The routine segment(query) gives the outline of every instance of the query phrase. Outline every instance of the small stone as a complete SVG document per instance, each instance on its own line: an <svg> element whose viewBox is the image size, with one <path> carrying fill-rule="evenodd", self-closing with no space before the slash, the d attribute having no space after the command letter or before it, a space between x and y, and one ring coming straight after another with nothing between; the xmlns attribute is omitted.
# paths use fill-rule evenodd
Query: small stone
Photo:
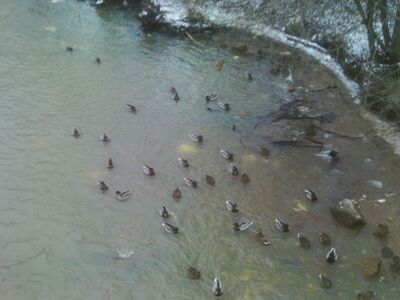
<svg viewBox="0 0 400 300"><path fill-rule="evenodd" d="M379 274L381 263L381 259L378 257L366 257L362 259L361 258L360 265L361 269L364 276L368 278L371 278L376 276Z"/></svg>
<svg viewBox="0 0 400 300"><path fill-rule="evenodd" d="M383 224L377 224L377 229L374 233L375 236L380 239L386 239L389 233L389 227L387 225Z"/></svg>
<svg viewBox="0 0 400 300"><path fill-rule="evenodd" d="M332 214L338 222L345 226L349 228L353 228L358 226L365 225L366 223L361 213L359 203L355 200L345 199L333 205L330 208Z"/></svg>
<svg viewBox="0 0 400 300"><path fill-rule="evenodd" d="M368 183L369 185L374 187L378 189L382 189L383 187L383 183L381 181L373 180L368 180Z"/></svg>
<svg viewBox="0 0 400 300"><path fill-rule="evenodd" d="M369 292L362 293L358 293L357 296L357 300L372 300L374 299L375 293L371 291L367 291Z"/></svg>

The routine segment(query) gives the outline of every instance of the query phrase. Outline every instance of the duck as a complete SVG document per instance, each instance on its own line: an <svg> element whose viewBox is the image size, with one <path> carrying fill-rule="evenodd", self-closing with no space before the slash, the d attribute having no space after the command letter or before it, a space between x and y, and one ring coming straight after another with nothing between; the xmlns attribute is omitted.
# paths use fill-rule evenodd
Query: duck
<svg viewBox="0 0 400 300"><path fill-rule="evenodd" d="M236 131L236 125L234 123L231 128L233 130L231 131Z"/></svg>
<svg viewBox="0 0 400 300"><path fill-rule="evenodd" d="M73 48L71 46L67 46L66 49L67 52L73 52Z"/></svg>
<svg viewBox="0 0 400 300"><path fill-rule="evenodd" d="M234 164L231 163L228 170L229 170L230 173L234 176L240 175L239 174L239 172L237 168Z"/></svg>
<svg viewBox="0 0 400 300"><path fill-rule="evenodd" d="M106 143L110 141L110 139L104 132L100 138L102 142Z"/></svg>
<svg viewBox="0 0 400 300"><path fill-rule="evenodd" d="M101 64L101 59L99 57L96 57L92 58L93 63L95 63L99 65Z"/></svg>
<svg viewBox="0 0 400 300"><path fill-rule="evenodd" d="M234 230L237 231L244 231L246 230L253 225L254 221L252 220L246 220L248 221L238 222L234 223L233 226Z"/></svg>
<svg viewBox="0 0 400 300"><path fill-rule="evenodd" d="M319 240L322 245L329 245L331 244L331 240L328 234L324 233L325 232L320 232L319 235Z"/></svg>
<svg viewBox="0 0 400 300"><path fill-rule="evenodd" d="M240 181L245 184L249 183L250 180L248 174L246 172L242 172L240 176Z"/></svg>
<svg viewBox="0 0 400 300"><path fill-rule="evenodd" d="M181 198L181 189L180 191L179 187L178 187L173 191L172 196L175 200L176 198L176 200Z"/></svg>
<svg viewBox="0 0 400 300"><path fill-rule="evenodd" d="M222 149L221 148L220 153L222 156L224 158L228 160L232 160L234 156L235 155L227 150Z"/></svg>
<svg viewBox="0 0 400 300"><path fill-rule="evenodd" d="M177 162L178 160L178 165L182 167L186 167L185 168L189 167L189 165L188 160L182 157L178 157Z"/></svg>
<svg viewBox="0 0 400 300"><path fill-rule="evenodd" d="M218 105L221 109L226 110L230 110L230 105L231 104L227 103L218 102Z"/></svg>
<svg viewBox="0 0 400 300"><path fill-rule="evenodd" d="M266 239L264 235L261 230L260 228L257 234L256 233L256 238L262 242L264 246L265 245L266 246L271 245L272 242L270 240Z"/></svg>
<svg viewBox="0 0 400 300"><path fill-rule="evenodd" d="M178 227L176 227L170 224L170 223L165 222L163 223L162 224L162 225L167 233L177 234L178 232Z"/></svg>
<svg viewBox="0 0 400 300"><path fill-rule="evenodd" d="M298 236L299 244L299 245L301 248L308 249L311 247L311 243L308 238L305 237L302 233L298 233L297 238Z"/></svg>
<svg viewBox="0 0 400 300"><path fill-rule="evenodd" d="M322 157L325 160L331 162L337 162L339 158L339 154L338 151L334 150L323 150L316 154L316 156Z"/></svg>
<svg viewBox="0 0 400 300"><path fill-rule="evenodd" d="M329 278L328 278L326 274L322 274L322 273L318 275L320 283L320 286L324 289L330 289L332 287L332 283Z"/></svg>
<svg viewBox="0 0 400 300"><path fill-rule="evenodd" d="M175 94L174 92L173 99L175 101L179 101L180 99L180 98L177 92Z"/></svg>
<svg viewBox="0 0 400 300"><path fill-rule="evenodd" d="M285 232L289 232L289 225L282 220L283 219L277 218L275 220L275 227L280 231Z"/></svg>
<svg viewBox="0 0 400 300"><path fill-rule="evenodd" d="M126 107L128 111L132 112L136 112L137 111L135 106L130 104L126 104Z"/></svg>
<svg viewBox="0 0 400 300"><path fill-rule="evenodd" d="M318 198L315 192L310 189L306 189L304 190L305 196L308 200L309 200L314 202L318 200Z"/></svg>
<svg viewBox="0 0 400 300"><path fill-rule="evenodd" d="M248 80L248 81L252 81L253 79L253 75L249 72L247 72L249 71L245 72L245 75Z"/></svg>
<svg viewBox="0 0 400 300"><path fill-rule="evenodd" d="M211 95L206 95L205 98L206 102L212 101L216 101L218 99L218 95L216 94L209 94Z"/></svg>
<svg viewBox="0 0 400 300"><path fill-rule="evenodd" d="M331 264L335 262L336 260L337 262L338 256L336 252L335 248L331 248L328 252L326 256L326 258L327 262Z"/></svg>
<svg viewBox="0 0 400 300"><path fill-rule="evenodd" d="M214 296L218 297L223 295L223 291L221 282L219 278L217 276L214 280L213 285L213 292Z"/></svg>
<svg viewBox="0 0 400 300"><path fill-rule="evenodd" d="M194 188L197 188L197 182L192 179L193 178L188 177L184 177L183 179L186 185Z"/></svg>
<svg viewBox="0 0 400 300"><path fill-rule="evenodd" d="M236 202L227 200L225 202L226 207L228 211L234 213L238 212L237 206Z"/></svg>
<svg viewBox="0 0 400 300"><path fill-rule="evenodd" d="M188 265L186 269L186 273L189 278L192 279L200 279L201 275L200 271L190 265Z"/></svg>
<svg viewBox="0 0 400 300"><path fill-rule="evenodd" d="M270 153L270 150L268 148L261 146L260 146L257 148L258 152L261 156L268 157Z"/></svg>
<svg viewBox="0 0 400 300"><path fill-rule="evenodd" d="M113 162L111 158L110 157L107 164L107 168L109 169L113 169L114 167L114 166Z"/></svg>
<svg viewBox="0 0 400 300"><path fill-rule="evenodd" d="M214 186L215 184L215 179L211 176L207 174L205 176L205 180L208 185Z"/></svg>
<svg viewBox="0 0 400 300"><path fill-rule="evenodd" d="M147 165L143 165L142 168L144 173L148 176L154 176L155 174L155 172L153 168Z"/></svg>
<svg viewBox="0 0 400 300"><path fill-rule="evenodd" d="M203 141L203 136L199 134L194 133L190 133L192 134L189 134L189 138L194 141L200 143Z"/></svg>
<svg viewBox="0 0 400 300"><path fill-rule="evenodd" d="M72 135L77 138L80 136L80 133L78 129L76 128L74 128L73 131Z"/></svg>
<svg viewBox="0 0 400 300"><path fill-rule="evenodd" d="M159 211L160 216L164 218L168 218L170 214L169 213L168 209L164 206L162 206Z"/></svg>
<svg viewBox="0 0 400 300"><path fill-rule="evenodd" d="M115 198L119 201L124 201L130 198L131 196L131 192L129 190L125 191L122 192L117 190L115 193Z"/></svg>
<svg viewBox="0 0 400 300"><path fill-rule="evenodd" d="M99 188L103 193L107 191L108 190L108 186L106 185L104 181L98 181L97 184Z"/></svg>

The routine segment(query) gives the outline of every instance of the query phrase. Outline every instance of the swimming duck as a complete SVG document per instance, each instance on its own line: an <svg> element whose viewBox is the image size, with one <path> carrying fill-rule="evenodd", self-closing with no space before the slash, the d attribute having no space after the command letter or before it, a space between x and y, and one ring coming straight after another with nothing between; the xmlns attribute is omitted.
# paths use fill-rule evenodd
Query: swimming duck
<svg viewBox="0 0 400 300"><path fill-rule="evenodd" d="M183 179L186 185L194 188L197 188L197 182L192 179L193 178L188 177L184 177Z"/></svg>
<svg viewBox="0 0 400 300"><path fill-rule="evenodd" d="M293 81L292 71L290 67L289 70L288 68L289 74L284 80L286 83L292 83Z"/></svg>
<svg viewBox="0 0 400 300"><path fill-rule="evenodd" d="M231 104L227 103L218 102L218 105L221 109L226 110L230 110L230 105Z"/></svg>
<svg viewBox="0 0 400 300"><path fill-rule="evenodd" d="M189 138L194 141L200 143L203 141L203 136L199 134L194 133L190 133L192 134L189 134Z"/></svg>
<svg viewBox="0 0 400 300"><path fill-rule="evenodd" d="M233 124L231 129L233 130L231 131L236 131L236 126L237 125Z"/></svg>
<svg viewBox="0 0 400 300"><path fill-rule="evenodd" d="M110 157L107 164L107 168L109 169L113 169L114 167L113 162L111 158Z"/></svg>
<svg viewBox="0 0 400 300"><path fill-rule="evenodd" d="M328 234L324 233L325 232L320 232L319 235L319 240L322 245L329 245L331 244L331 240Z"/></svg>
<svg viewBox="0 0 400 300"><path fill-rule="evenodd" d="M175 94L174 92L173 99L175 101L179 101L180 99L180 98L177 92Z"/></svg>
<svg viewBox="0 0 400 300"><path fill-rule="evenodd" d="M326 259L328 263L334 263L336 260L337 262L338 256L336 252L335 248L331 248L328 252L326 256Z"/></svg>
<svg viewBox="0 0 400 300"><path fill-rule="evenodd" d="M326 274L319 274L318 277L319 277L320 285L323 289L330 289L332 287L332 283L329 278L328 278Z"/></svg>
<svg viewBox="0 0 400 300"><path fill-rule="evenodd" d="M240 180L241 182L246 184L249 183L250 180L248 174L246 172L242 172L240 176Z"/></svg>
<svg viewBox="0 0 400 300"><path fill-rule="evenodd" d="M206 102L212 101L216 101L218 97L217 94L209 94L211 95L206 95L205 98Z"/></svg>
<svg viewBox="0 0 400 300"><path fill-rule="evenodd" d="M103 193L107 191L108 190L108 186L106 185L104 181L98 181L97 184L99 188Z"/></svg>
<svg viewBox="0 0 400 300"><path fill-rule="evenodd" d="M135 106L131 105L132 104L127 104L126 106L127 110L131 111L132 112L136 112L137 111Z"/></svg>
<svg viewBox="0 0 400 300"><path fill-rule="evenodd" d="M234 156L233 153L232 153L227 150L221 149L220 152L223 158L224 158L228 160L232 160Z"/></svg>
<svg viewBox="0 0 400 300"><path fill-rule="evenodd" d="M240 173L239 172L237 168L234 164L231 163L228 170L229 170L229 171L232 175L236 176Z"/></svg>
<svg viewBox="0 0 400 300"><path fill-rule="evenodd" d="M80 136L80 133L77 128L74 128L73 131L73 136L77 138Z"/></svg>
<svg viewBox="0 0 400 300"><path fill-rule="evenodd" d="M186 167L185 168L189 167L189 163L188 162L185 158L181 157L178 157L178 165L182 167Z"/></svg>
<svg viewBox="0 0 400 300"><path fill-rule="evenodd" d="M275 227L280 231L285 232L289 232L289 225L282 220L283 219L277 218L275 220Z"/></svg>
<svg viewBox="0 0 400 300"><path fill-rule="evenodd" d="M271 241L265 238L264 234L262 232L260 228L257 234L256 233L256 238L262 242L263 244L267 246L271 244Z"/></svg>
<svg viewBox="0 0 400 300"><path fill-rule="evenodd" d="M71 46L67 46L66 49L67 52L73 52L73 48Z"/></svg>
<svg viewBox="0 0 400 300"><path fill-rule="evenodd" d="M115 194L115 198L120 201L124 201L130 198L131 197L131 193L128 189L127 191L119 192L121 191L116 191Z"/></svg>
<svg viewBox="0 0 400 300"><path fill-rule="evenodd" d="M242 222L237 222L233 224L233 227L235 231L244 231L253 225L254 221L253 220L250 220Z"/></svg>
<svg viewBox="0 0 400 300"><path fill-rule="evenodd" d="M178 232L178 227L176 227L166 222L165 221L162 225L167 233L177 234Z"/></svg>
<svg viewBox="0 0 400 300"><path fill-rule="evenodd" d="M102 142L106 143L110 141L110 139L104 132L100 138Z"/></svg>
<svg viewBox="0 0 400 300"><path fill-rule="evenodd" d="M265 148L267 147L259 146L257 149L259 154L265 157L269 156L270 153L269 149Z"/></svg>
<svg viewBox="0 0 400 300"><path fill-rule="evenodd" d="M218 297L221 296L222 296L223 292L222 285L220 280L217 276L214 280L213 285L213 292L214 296Z"/></svg>
<svg viewBox="0 0 400 300"><path fill-rule="evenodd" d="M189 278L192 279L200 279L201 275L200 271L193 267L189 265L188 265L186 269L186 273Z"/></svg>
<svg viewBox="0 0 400 300"><path fill-rule="evenodd" d="M400 271L400 257L398 255L394 255L392 258L392 260L390 264L391 267L393 271L397 272Z"/></svg>
<svg viewBox="0 0 400 300"><path fill-rule="evenodd" d="M173 190L172 197L175 199L180 199L181 197L181 192L178 186L174 191Z"/></svg>
<svg viewBox="0 0 400 300"><path fill-rule="evenodd" d="M309 200L314 202L318 200L317 196L315 192L309 189L305 189L304 191L305 195L305 197Z"/></svg>
<svg viewBox="0 0 400 300"><path fill-rule="evenodd" d="M95 63L99 65L101 64L101 59L99 57L96 57L92 58L93 63Z"/></svg>
<svg viewBox="0 0 400 300"><path fill-rule="evenodd" d="M211 176L207 174L206 173L205 178L206 183L212 186L216 185L215 184L215 179Z"/></svg>
<svg viewBox="0 0 400 300"><path fill-rule="evenodd" d="M165 206L162 206L159 211L160 216L164 218L168 218L169 216L169 212Z"/></svg>
<svg viewBox="0 0 400 300"><path fill-rule="evenodd" d="M311 247L311 244L308 238L305 237L302 233L298 233L297 238L298 236L299 244L299 245L301 248L308 249Z"/></svg>
<svg viewBox="0 0 400 300"><path fill-rule="evenodd" d="M249 72L245 72L245 75L248 80L248 81L252 81L253 79L253 77L251 73Z"/></svg>
<svg viewBox="0 0 400 300"><path fill-rule="evenodd" d="M151 176L155 175L155 172L153 168L147 165L143 165L142 167L143 171L147 176Z"/></svg>
<svg viewBox="0 0 400 300"><path fill-rule="evenodd" d="M225 200L227 201L225 201L226 207L228 211L233 213L238 212L237 205L234 201Z"/></svg>

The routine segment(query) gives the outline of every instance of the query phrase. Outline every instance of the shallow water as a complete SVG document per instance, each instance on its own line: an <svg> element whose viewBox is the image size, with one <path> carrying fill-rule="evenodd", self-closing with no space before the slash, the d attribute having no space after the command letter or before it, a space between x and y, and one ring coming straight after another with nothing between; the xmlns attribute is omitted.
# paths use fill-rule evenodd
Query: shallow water
<svg viewBox="0 0 400 300"><path fill-rule="evenodd" d="M261 157L253 148L266 142L281 129L266 127L253 131L259 116L275 110L291 97L282 78L270 75L271 62L268 58L258 61L250 57L235 57L227 51L219 49L213 41L203 40L204 47L193 44L190 40L143 33L132 11L113 8L98 9L76 1L3 0L0 7L0 127L0 186L2 193L0 204L0 292L3 299L210 299L213 278L219 275L225 290L224 299L353 299L357 291L375 290L382 299L397 299L398 281L383 262L383 279L366 281L356 266L361 256L379 255L381 246L373 237L374 225L391 216L391 236L387 243L395 253L399 253L399 207L396 195L377 208L373 200L384 197L384 192L398 192L398 160L383 143L372 136L364 141L332 139L331 143L340 148L342 162L333 167L317 157L313 149L272 148L269 159ZM365 192L368 196L363 207L368 223L361 231L350 231L332 222L327 208L330 202L345 197L360 198ZM227 173L228 163L218 154L221 147L235 152L235 163L250 174L251 182L247 187ZM321 229L331 234L341 259L334 265L327 265L324 259L327 248L318 244L317 237ZM162 230L158 208L165 204L173 213L170 222L180 227L179 235L169 235ZM214 92L233 106L230 112L221 111L211 102L212 113L205 109L204 95ZM363 132L371 130L366 123L350 115L339 120L338 127ZM234 234L232 222L252 218L256 223L249 232ZM293 232L281 235L273 226L274 217L282 217L292 224ZM202 279L196 282L186 278L184 270L188 263L202 270ZM308 187L315 189L322 200L314 205L305 201L302 190ZM298 248L296 232L301 231L310 238L313 246L309 251ZM133 196L123 204L115 200L112 193L118 189L131 189ZM317 275L326 272L335 287L327 292L319 287ZM229 215L224 206L225 199L235 199L241 212L236 216ZM270 247L263 246L254 238L258 227L273 241ZM186 138L189 132L198 132L204 135L204 144L198 145ZM199 181L199 188L194 190L184 186L183 176L190 176ZM148 178L140 170L143 163L155 167L156 177ZM381 192L367 186L367 179L383 180L384 188ZM187 170L177 166L176 159L179 154L188 158L191 165ZM101 195L96 186L96 180L105 180L111 190ZM182 98L177 104L172 100L169 89L174 84ZM184 196L178 203L172 200L171 193L179 185ZM205 173L215 176L216 187L208 187L203 180ZM225 65L220 73L213 68L215 59L225 58ZM106 146L98 139L104 131L112 140ZM135 115L124 110L127 103L134 104L138 111ZM244 76L244 70L251 70L256 79L249 83ZM108 171L105 164L110 156L114 159L115 169ZM72 127L78 127L82 134L79 139L72 138ZM101 57L101 65L92 63L91 57ZM340 96L332 92L330 106ZM67 45L75 48L72 53L64 51ZM123 259L117 257L121 253L131 257ZM235 122L239 131L230 130ZM325 71L320 78L332 76Z"/></svg>

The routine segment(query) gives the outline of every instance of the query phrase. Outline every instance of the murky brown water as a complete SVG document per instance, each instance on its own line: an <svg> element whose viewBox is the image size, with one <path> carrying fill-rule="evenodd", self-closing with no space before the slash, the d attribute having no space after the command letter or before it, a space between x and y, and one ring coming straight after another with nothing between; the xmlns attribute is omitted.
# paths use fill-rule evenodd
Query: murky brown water
<svg viewBox="0 0 400 300"><path fill-rule="evenodd" d="M340 116L330 127L334 130L351 134L368 133L364 140L333 137L324 141L340 151L340 163L333 167L315 155L316 149L277 147L271 144L272 140L287 135L288 123L255 127L259 119L290 99L284 79L270 75L269 69L275 62L271 50L261 62L251 57L236 57L230 52L218 49L216 39L203 41L203 48L185 39L143 34L131 10L96 9L85 4L69 1L54 3L44 0L3 0L0 6L0 134L0 188L2 192L0 203L0 292L3 299L211 299L212 278L219 275L225 290L223 299L353 299L358 291L374 290L383 299L398 299L398 279L392 275L385 260L382 265L382 278L366 281L358 269L358 260L363 256L379 255L382 246L372 234L376 223L387 223L392 231L387 245L399 254L399 161L382 141L374 136L372 129L358 117L358 108L342 100L339 89L307 96L314 111L336 111ZM329 203L345 197L359 199L364 193L368 197L361 205L368 224L359 231L348 230L333 222L328 210ZM298 82L322 86L334 80L331 75L306 58L294 73ZM245 186L227 172L228 163L218 154L221 147L235 152L235 164L250 175L251 183ZM328 265L323 259L328 249L317 242L318 234L322 230L331 234L340 259L335 265ZM179 226L180 232L177 236L164 233L157 210L164 204L173 212L170 222ZM232 110L225 113L212 104L213 112L205 110L204 95L217 92L221 100L231 103ZM234 234L232 222L252 218L256 223L249 232ZM273 225L275 217L282 217L292 225L293 231L287 235L277 232ZM196 282L186 278L184 270L188 263L202 270L202 279ZM322 272L328 274L335 286L329 291L320 289L317 275ZM115 201L112 193L117 189L130 189L133 195L126 203ZM309 251L298 248L296 236L300 230L313 242ZM313 188L322 199L313 205L303 198L303 188ZM238 204L241 213L234 217L225 210L224 201L233 198ZM254 237L258 227L272 240L272 246L264 247ZM271 156L266 160L253 149L262 143L271 148ZM204 144L198 145L186 138L189 132L198 132L204 135ZM199 181L199 188L194 190L184 186L183 176L190 176ZM153 166L158 174L153 178L146 177L140 169L144 163ZM189 159L191 167L185 170L177 166L176 159L180 154ZM102 195L96 188L96 180L105 180L111 190ZM183 197L178 203L172 200L171 193L176 186L181 186ZM175 85L182 99L177 103L173 102L168 88ZM382 191L366 185L369 178L384 182ZM216 187L208 187L203 180L205 173L215 176ZM103 131L110 135L111 142L104 146L98 138ZM212 65L218 57L226 60L220 73ZM133 115L125 110L125 103L135 104L138 112ZM80 128L82 135L78 140L71 136L72 127ZM110 156L114 159L115 169L108 171L105 164ZM245 70L252 70L255 79L249 83L244 75ZM102 58L101 65L92 64L91 57ZM118 254L132 253L128 259L117 259ZM66 53L65 46L73 45L74 53ZM386 203L376 206L379 198L386 198ZM234 132L230 129L234 122L239 130ZM384 197L387 192L398 193L391 197Z"/></svg>

